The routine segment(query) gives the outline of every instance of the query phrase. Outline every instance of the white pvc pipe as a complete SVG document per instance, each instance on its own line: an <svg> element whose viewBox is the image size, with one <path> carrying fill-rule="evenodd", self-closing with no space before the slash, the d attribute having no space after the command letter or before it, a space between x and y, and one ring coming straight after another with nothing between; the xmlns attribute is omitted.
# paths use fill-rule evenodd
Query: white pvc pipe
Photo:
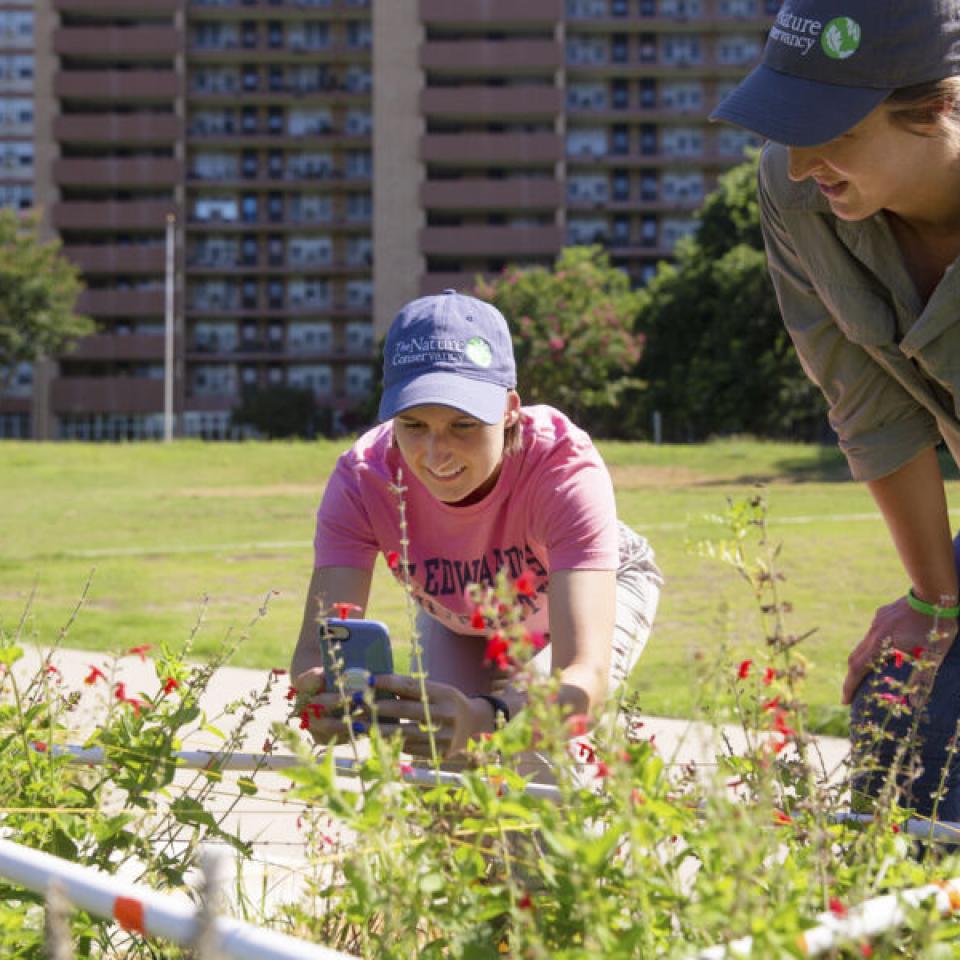
<svg viewBox="0 0 960 960"><path fill-rule="evenodd" d="M174 751L170 755L183 769L206 769L222 771L282 770L297 766L301 761L293 755L242 753L221 754L205 751ZM447 785L458 786L463 784L463 777L456 772L433 769L409 765L398 773L404 781L425 786ZM95 765L103 765L105 758L103 748L84 748L74 745L64 745L51 748L56 755L69 755L74 762ZM550 784L528 783L524 789L527 794L558 800L560 796L558 788ZM349 758L338 757L333 760L338 773L345 776L359 776L360 764Z"/></svg>
<svg viewBox="0 0 960 960"><path fill-rule="evenodd" d="M908 908L914 908L933 898L940 916L949 915L960 907L960 878L955 878L940 884L932 884L879 897L850 908L843 917L828 912L818 915L818 925L803 932L799 938L801 951L806 956L818 956L832 951L841 944L872 939L882 933L903 925L908 917ZM728 957L744 957L752 955L753 938L745 937L729 943L711 947L696 954L697 960L723 960Z"/></svg>
<svg viewBox="0 0 960 960"><path fill-rule="evenodd" d="M0 840L0 876L44 896L51 882L56 879L63 885L64 895L71 905L103 919L114 920L125 929L151 937L162 937L186 948L192 944L198 929L197 910L193 905L156 892L149 888L116 879L93 868L65 861L43 852L24 847L7 840ZM228 918L218 917L215 922L220 954L231 960L354 960L349 955Z"/></svg>

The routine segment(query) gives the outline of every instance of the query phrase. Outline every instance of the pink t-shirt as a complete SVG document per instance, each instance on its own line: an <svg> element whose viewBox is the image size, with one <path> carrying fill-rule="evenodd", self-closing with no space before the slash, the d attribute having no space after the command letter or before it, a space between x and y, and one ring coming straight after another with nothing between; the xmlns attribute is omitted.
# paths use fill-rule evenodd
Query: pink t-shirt
<svg viewBox="0 0 960 960"><path fill-rule="evenodd" d="M525 623L529 630L549 634L546 590L550 570L594 569L615 570L618 564L618 535L612 479L588 435L562 414L546 405L522 408L522 450L505 457L495 488L480 502L459 508L439 501L408 470L398 449L392 446L392 427L388 421L367 432L338 461L319 506L315 544L315 567L342 566L371 569L378 553L401 552L399 502L393 487L402 468L410 543L408 555L414 595L426 611L458 633L480 635L483 631L470 627L471 604L464 591L470 582L492 583L497 571L504 567L513 579L525 570L534 576L535 594L523 602L527 610Z"/></svg>

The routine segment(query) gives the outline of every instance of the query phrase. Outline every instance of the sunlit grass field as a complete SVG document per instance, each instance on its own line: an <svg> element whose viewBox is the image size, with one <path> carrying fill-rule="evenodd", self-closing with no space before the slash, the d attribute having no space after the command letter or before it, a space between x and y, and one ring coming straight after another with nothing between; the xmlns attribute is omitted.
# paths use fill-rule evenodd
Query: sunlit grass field
<svg viewBox="0 0 960 960"><path fill-rule="evenodd" d="M228 634L246 634L234 663L243 666L286 666L297 635L310 571L314 514L327 477L346 442L318 443L78 445L0 443L0 626L9 636L25 615L25 638L42 643L55 641L90 580L87 597L65 643L103 652L184 639L202 617L195 649L200 656L220 645ZM780 544L785 598L793 603L792 625L798 634L817 628L803 650L812 664L810 699L824 717L835 712L846 655L865 630L875 606L900 594L907 587L883 526L864 487L851 482L841 454L830 448L737 440L693 446L601 444L614 478L621 517L650 538L667 581L653 635L634 678L644 711L680 717L692 711L691 662L726 645L734 656L762 656L763 638L755 599L730 567L699 555L691 544L722 532L706 518L723 512L729 500L751 496L759 482L768 501L771 533ZM390 625L401 666L405 662L408 631L403 596L381 564L376 573L370 614ZM951 474L949 496L960 506L960 488ZM268 596L267 615L247 629Z"/></svg>

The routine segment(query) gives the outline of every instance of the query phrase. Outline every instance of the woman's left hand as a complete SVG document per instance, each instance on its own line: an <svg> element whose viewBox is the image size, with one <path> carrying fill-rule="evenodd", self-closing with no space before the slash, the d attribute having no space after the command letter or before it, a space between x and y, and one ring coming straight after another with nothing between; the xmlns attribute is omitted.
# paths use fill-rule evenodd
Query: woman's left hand
<svg viewBox="0 0 960 960"><path fill-rule="evenodd" d="M843 687L843 703L850 705L860 684L877 665L886 651L893 649L901 650L914 663L915 688L910 697L912 702L922 701L928 693L938 668L957 634L957 619L942 618L935 622L933 618L911 608L905 596L892 603L879 608L867 633L848 657L848 670ZM919 669L915 662L920 659Z"/></svg>
<svg viewBox="0 0 960 960"><path fill-rule="evenodd" d="M426 707L423 701L424 691L429 703L430 720L437 752L441 757L450 757L460 752L466 747L468 740L493 729L492 709L486 701L469 697L451 685L427 680L422 683L411 675L383 674L375 677L375 689L389 692L397 696L398 700L378 700L376 705L379 718L406 721L403 730L405 751L418 756L431 756L430 735L426 728ZM385 726L384 733L391 729Z"/></svg>

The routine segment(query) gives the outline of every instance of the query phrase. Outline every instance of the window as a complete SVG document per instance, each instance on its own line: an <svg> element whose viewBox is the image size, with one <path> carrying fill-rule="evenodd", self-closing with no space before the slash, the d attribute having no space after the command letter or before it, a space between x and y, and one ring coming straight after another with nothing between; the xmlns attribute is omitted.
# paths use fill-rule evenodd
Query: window
<svg viewBox="0 0 960 960"><path fill-rule="evenodd" d="M241 206L241 220L246 223L256 223L258 219L258 200L255 194L245 194L242 199Z"/></svg>
<svg viewBox="0 0 960 960"><path fill-rule="evenodd" d="M622 110L629 108L629 88L628 81L624 79L615 79L612 84L611 95L611 103L614 109Z"/></svg>
<svg viewBox="0 0 960 960"><path fill-rule="evenodd" d="M282 222L284 215L284 202L283 195L279 193L270 193L268 200L268 216L271 223Z"/></svg>
<svg viewBox="0 0 960 960"><path fill-rule="evenodd" d="M642 78L640 82L640 104L643 109L652 109L657 107L657 81L652 78Z"/></svg>
<svg viewBox="0 0 960 960"><path fill-rule="evenodd" d="M629 175L626 171L620 170L615 170L612 175L612 197L615 202L625 202L630 200L630 180Z"/></svg>

